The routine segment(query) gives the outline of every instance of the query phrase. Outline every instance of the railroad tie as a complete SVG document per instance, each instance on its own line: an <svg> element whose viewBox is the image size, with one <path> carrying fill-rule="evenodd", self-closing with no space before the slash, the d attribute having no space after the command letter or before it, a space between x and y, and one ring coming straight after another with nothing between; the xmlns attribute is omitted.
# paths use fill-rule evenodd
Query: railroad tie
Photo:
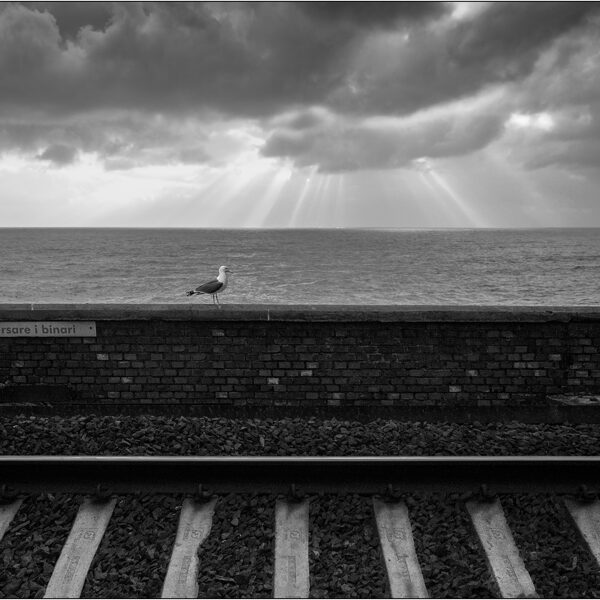
<svg viewBox="0 0 600 600"><path fill-rule="evenodd" d="M491 502L468 501L466 505L473 524L485 553L489 565L502 598L538 598L537 594L533 583L520 555L505 517L500 501L496 499Z"/></svg>
<svg viewBox="0 0 600 600"><path fill-rule="evenodd" d="M390 594L390 598L429 598L415 550L413 535L407 507L403 501L386 502L374 497L373 504L380 542L386 568Z"/></svg>
<svg viewBox="0 0 600 600"><path fill-rule="evenodd" d="M297 501L276 500L275 527L275 557L274 580L274 598L309 598L309 570L308 547L309 525L309 500Z"/></svg>
<svg viewBox="0 0 600 600"><path fill-rule="evenodd" d="M6 504L0 504L0 539L1 541L8 528L12 520L16 514L22 502L21 498L13 501Z"/></svg>
<svg viewBox="0 0 600 600"><path fill-rule="evenodd" d="M207 538L211 530L215 507L217 500L199 501L187 497L182 505L176 537L171 556L161 595L162 598L198 598L198 582L199 562L197 554L198 548Z"/></svg>
<svg viewBox="0 0 600 600"><path fill-rule="evenodd" d="M598 500L589 503L570 499L565 499L565 504L579 532L590 552L593 556L597 564L600 566L600 501Z"/></svg>
<svg viewBox="0 0 600 600"><path fill-rule="evenodd" d="M56 564L45 592L44 598L79 598L82 591L89 568L110 520L116 503L116 499L111 499L107 501L98 501L88 497L83 500L69 535Z"/></svg>

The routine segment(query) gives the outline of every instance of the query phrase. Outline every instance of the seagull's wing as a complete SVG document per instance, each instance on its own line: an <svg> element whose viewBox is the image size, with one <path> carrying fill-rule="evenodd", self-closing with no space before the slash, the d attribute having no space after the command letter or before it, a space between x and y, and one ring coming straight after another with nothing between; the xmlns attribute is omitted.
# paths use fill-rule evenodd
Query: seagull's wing
<svg viewBox="0 0 600 600"><path fill-rule="evenodd" d="M216 293L223 287L223 283L217 280L218 279L213 279L202 284L195 289L195 291L201 293L212 294Z"/></svg>

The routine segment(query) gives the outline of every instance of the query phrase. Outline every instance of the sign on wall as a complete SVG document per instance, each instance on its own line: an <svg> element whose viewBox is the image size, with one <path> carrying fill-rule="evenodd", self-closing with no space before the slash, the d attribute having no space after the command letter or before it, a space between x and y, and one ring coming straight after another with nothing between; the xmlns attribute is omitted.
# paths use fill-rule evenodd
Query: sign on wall
<svg viewBox="0 0 600 600"><path fill-rule="evenodd" d="M25 322L0 322L0 337L96 337L96 323L92 321L79 321L75 322L59 321L27 321Z"/></svg>

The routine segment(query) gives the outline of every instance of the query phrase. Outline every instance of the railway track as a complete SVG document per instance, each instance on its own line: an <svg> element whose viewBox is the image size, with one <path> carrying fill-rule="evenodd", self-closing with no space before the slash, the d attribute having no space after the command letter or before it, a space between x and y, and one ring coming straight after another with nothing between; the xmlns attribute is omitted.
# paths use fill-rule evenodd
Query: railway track
<svg viewBox="0 0 600 600"><path fill-rule="evenodd" d="M537 597L537 592L520 553L497 494L542 492L563 493L565 508L584 545L600 568L600 505L595 492L600 489L600 457L180 457L124 457L0 456L0 540L9 531L26 495L45 492L85 495L43 593L45 597L79 597L119 496L139 492L185 494L162 591L162 597L197 597L199 572L203 569L197 552L210 536L219 496L232 493L279 494L274 506L273 589L274 597L308 597L310 593L309 541L311 536L309 515L312 494L326 493L366 495L370 500L387 579L387 589L392 598L429 596L415 544L409 509L402 495L415 491L464 493L464 505L500 597Z"/></svg>

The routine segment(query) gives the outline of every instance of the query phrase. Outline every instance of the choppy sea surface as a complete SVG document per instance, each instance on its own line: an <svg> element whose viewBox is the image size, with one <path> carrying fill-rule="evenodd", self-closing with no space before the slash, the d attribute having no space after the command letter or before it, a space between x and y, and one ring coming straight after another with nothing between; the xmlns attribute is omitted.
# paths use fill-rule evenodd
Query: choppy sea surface
<svg viewBox="0 0 600 600"><path fill-rule="evenodd" d="M221 296L222 303L447 305L452 304L541 305L600 305L600 229L462 230L323 229L301 230L141 229L0 229L0 303L212 303L209 296L187 298L184 292L215 276L220 265L228 265L233 272L227 291Z"/></svg>

